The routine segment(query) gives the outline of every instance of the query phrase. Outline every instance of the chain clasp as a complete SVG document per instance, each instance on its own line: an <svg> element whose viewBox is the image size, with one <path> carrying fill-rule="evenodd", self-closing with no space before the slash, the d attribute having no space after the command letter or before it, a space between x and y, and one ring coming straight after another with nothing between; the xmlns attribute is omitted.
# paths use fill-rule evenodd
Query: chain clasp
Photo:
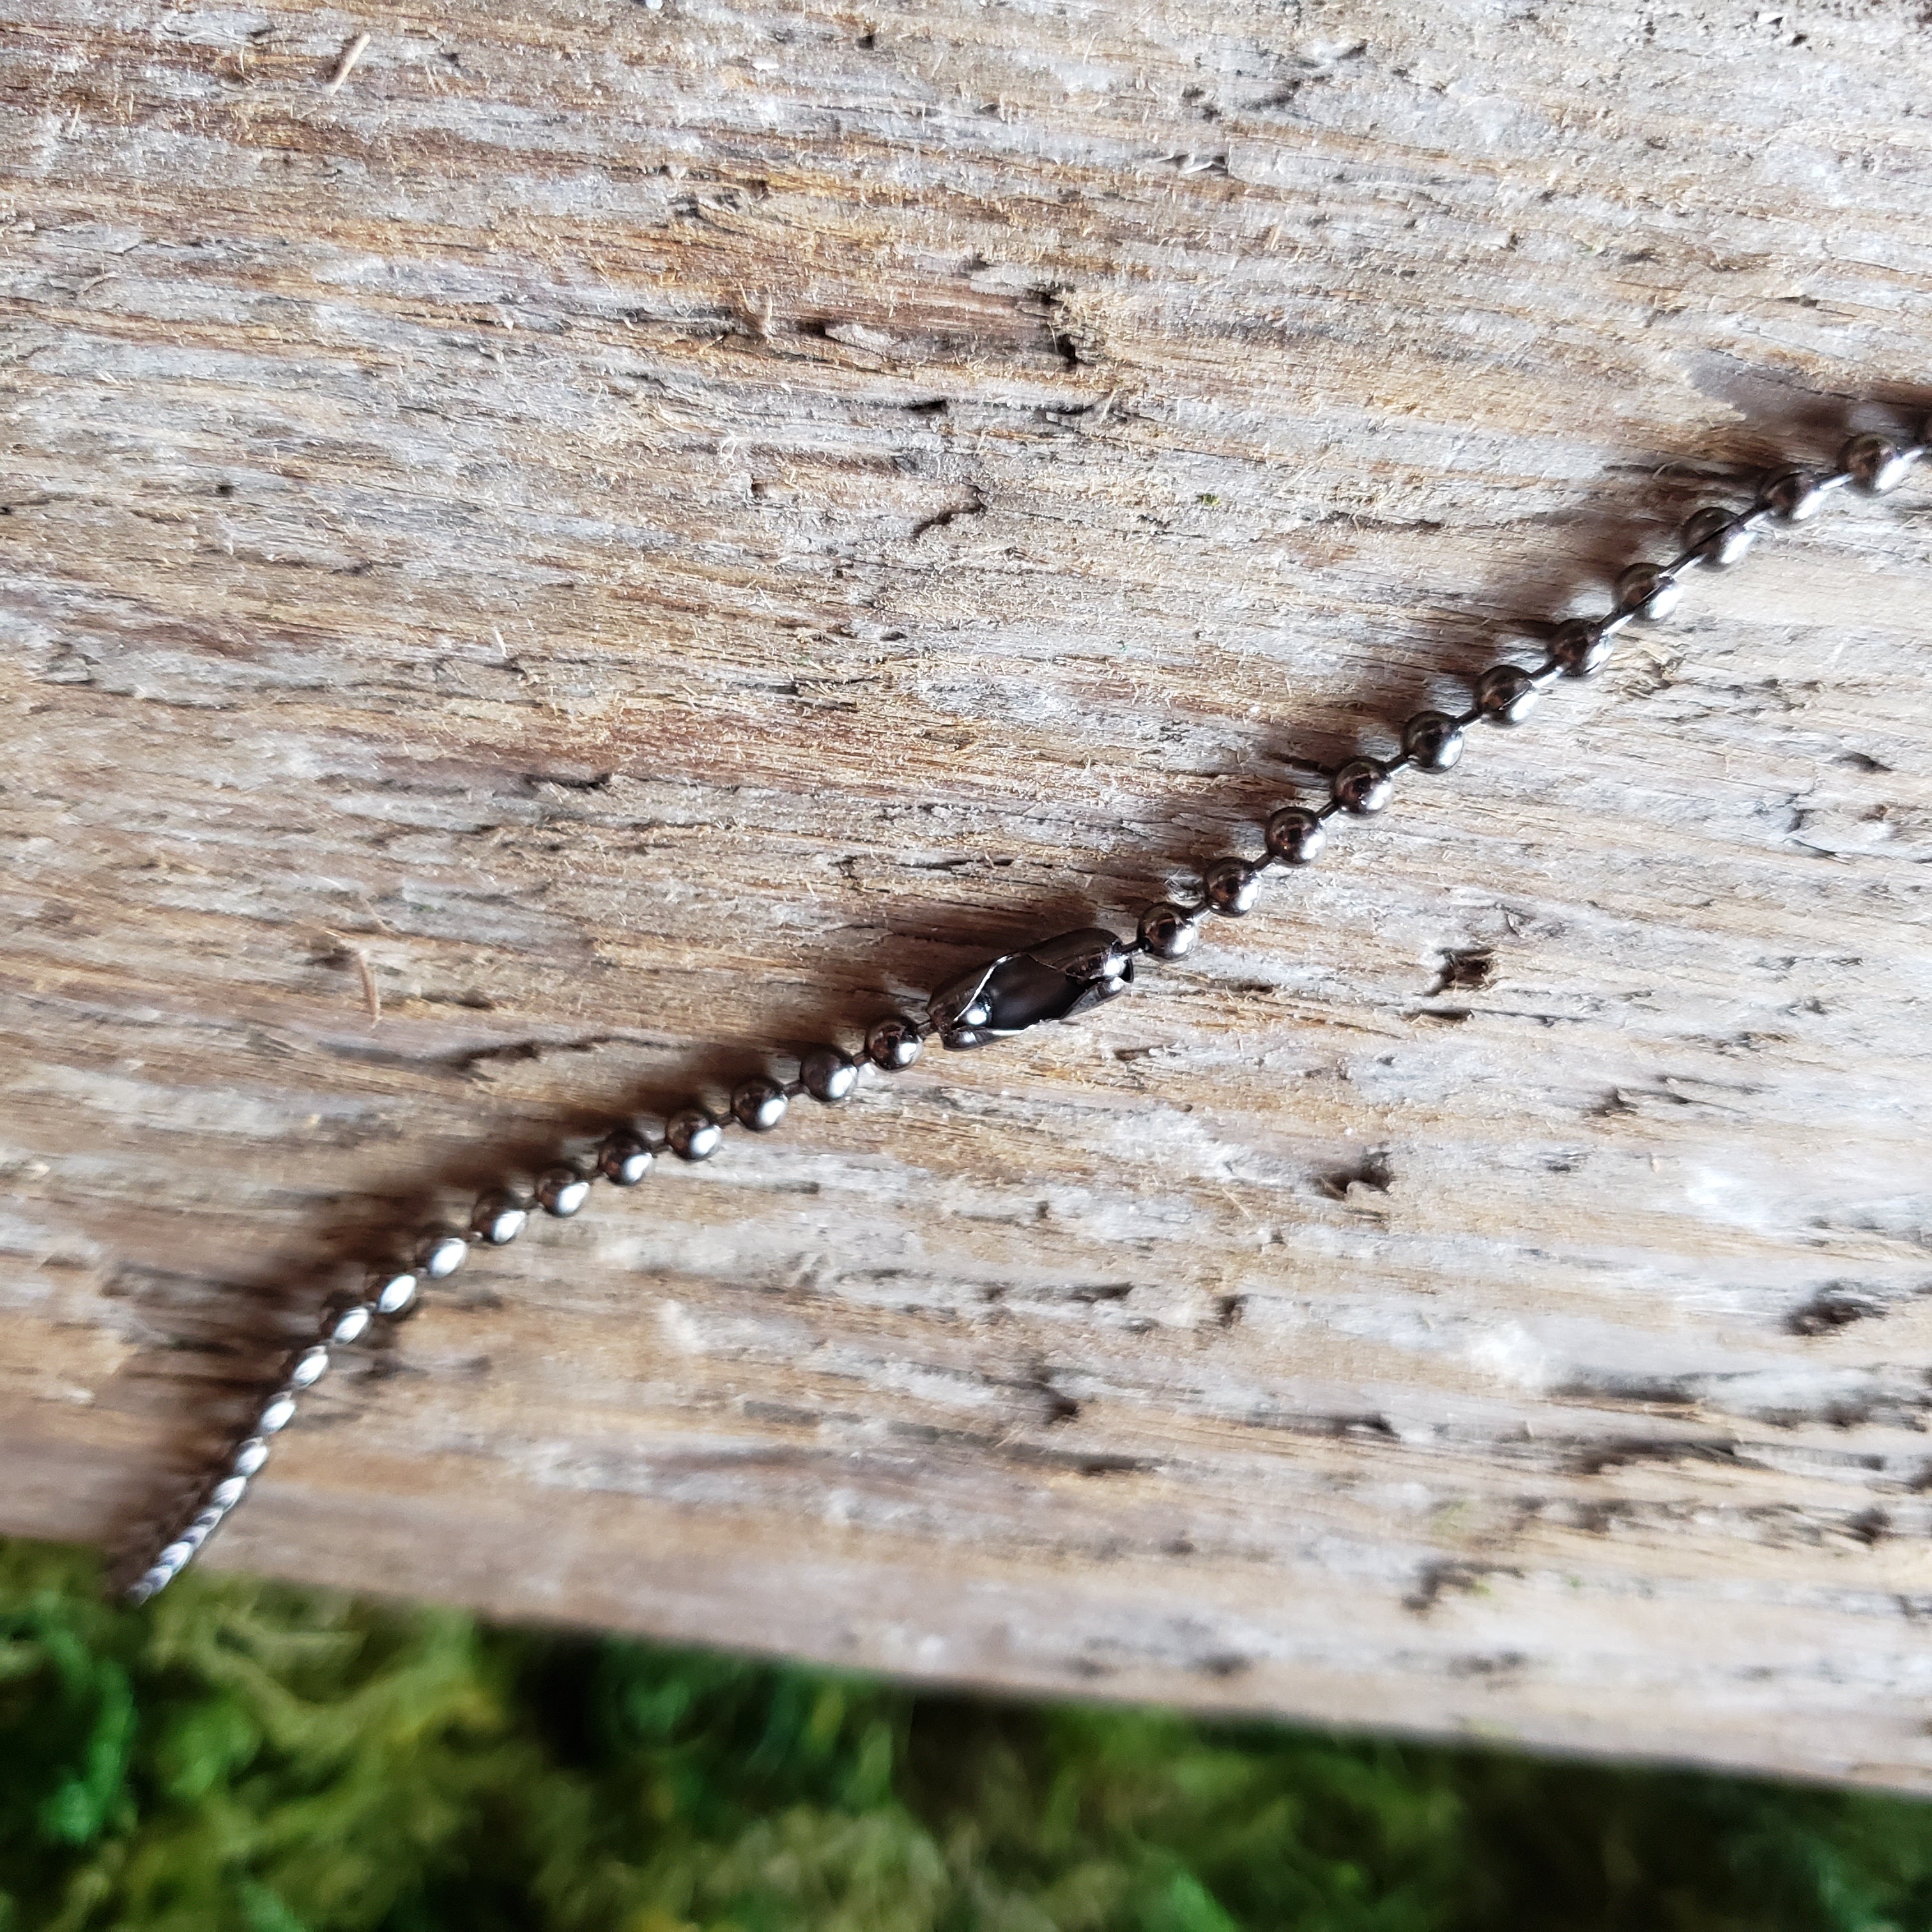
<svg viewBox="0 0 1932 1932"><path fill-rule="evenodd" d="M957 1050L975 1048L1046 1022L1074 1018L1124 992L1133 979L1133 951L1114 934L1102 928L1082 928L1003 956L951 981L932 997L928 1014L944 1046Z"/></svg>

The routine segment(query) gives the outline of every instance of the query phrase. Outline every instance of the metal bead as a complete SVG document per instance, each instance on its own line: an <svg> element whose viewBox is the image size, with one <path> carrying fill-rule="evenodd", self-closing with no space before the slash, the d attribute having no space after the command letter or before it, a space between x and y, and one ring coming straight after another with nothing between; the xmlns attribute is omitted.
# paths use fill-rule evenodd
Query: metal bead
<svg viewBox="0 0 1932 1932"><path fill-rule="evenodd" d="M372 1274L367 1290L377 1312L385 1316L397 1316L411 1306L416 1297L418 1279L414 1272L382 1270Z"/></svg>
<svg viewBox="0 0 1932 1932"><path fill-rule="evenodd" d="M426 1234L418 1246L416 1256L422 1271L432 1279L440 1280L447 1277L460 1266L468 1252L468 1242L464 1236L440 1229Z"/></svg>
<svg viewBox="0 0 1932 1932"><path fill-rule="evenodd" d="M143 1574L124 1593L128 1601L138 1606L166 1586L175 1573L166 1566L157 1564Z"/></svg>
<svg viewBox="0 0 1932 1932"><path fill-rule="evenodd" d="M1282 863L1294 866L1313 863L1325 845L1328 836L1325 824L1317 814L1300 807L1289 806L1278 809L1269 819L1265 833L1270 856Z"/></svg>
<svg viewBox="0 0 1932 1932"><path fill-rule="evenodd" d="M368 1304L359 1302L338 1308L325 1316L322 1329L323 1340L333 1345L349 1346L358 1342L369 1327L374 1311Z"/></svg>
<svg viewBox="0 0 1932 1932"><path fill-rule="evenodd" d="M1151 904L1143 913L1138 924L1138 934L1143 949L1152 957L1168 962L1183 958L1195 950L1201 938L1198 916L1186 908L1168 901Z"/></svg>
<svg viewBox="0 0 1932 1932"><path fill-rule="evenodd" d="M1572 618L1558 626L1550 644L1550 658L1568 676L1582 678L1594 675L1610 660L1614 640L1598 622L1582 618Z"/></svg>
<svg viewBox="0 0 1932 1932"><path fill-rule="evenodd" d="M802 1059L800 1076L807 1091L817 1100L829 1104L842 1102L850 1096L857 1079L858 1063L835 1046L821 1046L810 1049Z"/></svg>
<svg viewBox="0 0 1932 1932"><path fill-rule="evenodd" d="M1769 478L1760 492L1759 502L1782 524L1799 524L1813 519L1824 506L1827 494L1820 486L1820 480L1813 472L1802 468L1791 468Z"/></svg>
<svg viewBox="0 0 1932 1932"><path fill-rule="evenodd" d="M499 1246L510 1244L524 1231L528 1220L528 1207L520 1198L505 1190L496 1190L486 1192L478 1198L470 1221L471 1231L476 1239L488 1245Z"/></svg>
<svg viewBox="0 0 1932 1932"><path fill-rule="evenodd" d="M272 1397L262 1410L256 1424L256 1432L264 1436L279 1432L292 1419L296 1406L293 1395L281 1391Z"/></svg>
<svg viewBox="0 0 1932 1932"><path fill-rule="evenodd" d="M1839 466L1851 476L1854 486L1868 494L1888 494L1904 482L1912 466L1912 459L1887 438L1874 434L1854 436L1844 445L1839 458Z"/></svg>
<svg viewBox="0 0 1932 1932"><path fill-rule="evenodd" d="M225 1513L232 1510L240 1502L247 1491L247 1478L239 1475L230 1475L216 1483L208 1494L210 1505Z"/></svg>
<svg viewBox="0 0 1932 1932"><path fill-rule="evenodd" d="M301 1352L292 1362L285 1379L290 1387L296 1390L310 1387L324 1375L329 1365L329 1352L325 1346L316 1345Z"/></svg>
<svg viewBox="0 0 1932 1932"><path fill-rule="evenodd" d="M231 1473L244 1478L254 1475L266 1463L269 1453L269 1444L265 1439L257 1436L247 1438L238 1446L230 1464Z"/></svg>
<svg viewBox="0 0 1932 1932"><path fill-rule="evenodd" d="M1731 568L1744 556L1756 540L1756 532L1745 526L1741 519L1728 508L1713 506L1699 509L1686 521L1680 536L1684 550L1702 566L1720 569Z"/></svg>
<svg viewBox="0 0 1932 1932"><path fill-rule="evenodd" d="M655 1160L652 1150L640 1136L628 1130L618 1130L607 1136L598 1150L598 1162L600 1172L614 1185L626 1187L638 1185L649 1172Z"/></svg>
<svg viewBox="0 0 1932 1932"><path fill-rule="evenodd" d="M1526 722L1541 695L1530 673L1520 665L1504 662L1490 668L1478 680L1475 692L1477 706L1484 719L1495 724L1512 727Z"/></svg>
<svg viewBox="0 0 1932 1932"><path fill-rule="evenodd" d="M789 1102L784 1088L766 1076L754 1076L740 1082L734 1091L731 1104L734 1116L742 1126L754 1132L766 1132L778 1126L785 1118Z"/></svg>
<svg viewBox="0 0 1932 1932"><path fill-rule="evenodd" d="M196 1553L198 1544L182 1537L172 1542L161 1550L156 1559L155 1568L167 1568L171 1575L178 1574Z"/></svg>
<svg viewBox="0 0 1932 1932"><path fill-rule="evenodd" d="M1204 890L1207 904L1216 913L1230 916L1240 916L1251 910L1258 895L1259 877L1254 866L1238 856L1226 856L1211 862L1204 873Z"/></svg>
<svg viewBox="0 0 1932 1932"><path fill-rule="evenodd" d="M713 1115L706 1108L693 1103L673 1113L666 1124L666 1140L670 1150L680 1159L692 1162L704 1161L716 1152L722 1139L722 1127Z"/></svg>
<svg viewBox="0 0 1932 1932"><path fill-rule="evenodd" d="M922 1050L923 1038L915 1023L901 1015L886 1016L872 1024L866 1036L866 1052L874 1065L886 1071L902 1071L916 1063Z"/></svg>
<svg viewBox="0 0 1932 1932"><path fill-rule="evenodd" d="M1628 567L1617 578L1616 589L1620 608L1647 620L1656 621L1667 618L1682 602L1683 587L1679 581L1661 566L1640 562Z"/></svg>
<svg viewBox="0 0 1932 1932"><path fill-rule="evenodd" d="M1439 711L1424 710L1407 719L1402 734L1404 752L1418 770L1437 773L1448 772L1460 762L1465 746L1464 728L1458 720Z"/></svg>
<svg viewBox="0 0 1932 1932"><path fill-rule="evenodd" d="M580 1211L590 1193L590 1181L577 1166L560 1163L546 1170L538 1179L536 1192L536 1199L547 1214L558 1218L568 1218Z"/></svg>
<svg viewBox="0 0 1932 1932"><path fill-rule="evenodd" d="M1393 781L1385 767L1378 760L1364 758L1348 760L1335 772L1332 783L1333 796L1344 810L1358 816L1373 815L1385 809L1393 794Z"/></svg>

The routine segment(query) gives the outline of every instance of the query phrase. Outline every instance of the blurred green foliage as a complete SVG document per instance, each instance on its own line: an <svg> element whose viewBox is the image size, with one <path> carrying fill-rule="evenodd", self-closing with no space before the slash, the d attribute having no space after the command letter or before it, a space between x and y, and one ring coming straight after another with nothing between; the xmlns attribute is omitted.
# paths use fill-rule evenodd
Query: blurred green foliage
<svg viewBox="0 0 1932 1932"><path fill-rule="evenodd" d="M1932 1928L1932 1810L1904 1800L1328 1738L1260 1725L1204 1725L1161 1712L1020 1706L927 1695L825 1674L604 1639L490 1629L450 1611L383 1608L341 1595L193 1573L141 1612L103 1602L95 1558L75 1550L0 1542L0 1932L1872 1932Z"/></svg>

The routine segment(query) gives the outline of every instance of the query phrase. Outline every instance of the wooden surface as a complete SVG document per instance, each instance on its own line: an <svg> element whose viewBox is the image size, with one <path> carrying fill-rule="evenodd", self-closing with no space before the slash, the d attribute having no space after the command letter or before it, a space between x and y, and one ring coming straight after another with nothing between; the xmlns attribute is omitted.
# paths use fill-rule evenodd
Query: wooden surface
<svg viewBox="0 0 1932 1932"><path fill-rule="evenodd" d="M1606 577L1778 450L1814 456L1932 400L1932 123L1916 8L1354 4L449 5L430 14L19 0L0 49L4 153L4 1201L0 1528L109 1540L136 1533L236 1423L275 1348L382 1232L617 1113L721 1084L1006 943L1132 910L1432 691L1460 698L1516 622L1600 602ZM1516 735L1492 734L1201 953L1084 1023L921 1068L482 1259L320 1392L213 1562L908 1673L1932 1787L1932 520L1924 485L1763 550Z"/></svg>

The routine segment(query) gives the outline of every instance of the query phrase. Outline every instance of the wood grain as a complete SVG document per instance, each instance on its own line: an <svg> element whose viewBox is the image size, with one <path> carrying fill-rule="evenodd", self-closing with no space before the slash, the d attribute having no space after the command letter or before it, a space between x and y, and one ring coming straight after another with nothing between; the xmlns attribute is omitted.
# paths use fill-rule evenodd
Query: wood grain
<svg viewBox="0 0 1932 1932"><path fill-rule="evenodd" d="M1123 919L1432 693L1448 695L1778 452L1813 458L1932 403L1932 145L1924 27L1912 8L1354 4L528 4L368 10L17 0L0 54L4 166L4 1121L0 1528L110 1540L137 1534L238 1420L277 1346L387 1234L619 1114L726 1082L1017 938ZM920 1068L478 1262L320 1391L212 1561L906 1673L1930 1788L1932 1290L1932 704L1924 622L1932 544L1924 488L1774 544L1518 734L1493 734L1180 968L1079 1024Z"/></svg>

